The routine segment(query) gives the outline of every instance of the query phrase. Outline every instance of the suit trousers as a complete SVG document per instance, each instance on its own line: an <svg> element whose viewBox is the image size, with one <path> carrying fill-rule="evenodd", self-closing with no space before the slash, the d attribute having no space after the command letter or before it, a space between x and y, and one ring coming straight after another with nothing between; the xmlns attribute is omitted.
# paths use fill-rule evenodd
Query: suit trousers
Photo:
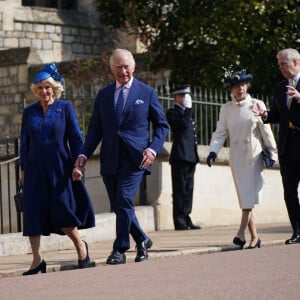
<svg viewBox="0 0 300 300"><path fill-rule="evenodd" d="M188 226L191 221L189 215L192 210L193 195L194 181L194 176L196 164L185 161L176 161L172 163L171 168L173 196L173 219L175 228L180 227Z"/></svg>
<svg viewBox="0 0 300 300"><path fill-rule="evenodd" d="M103 175L103 181L106 187L112 208L116 215L116 238L113 245L113 249L122 252L124 252L130 248L130 233L137 244L144 241L147 237L139 224L135 213L134 200L137 191L143 177L144 171L137 168L134 164L125 146L121 141L120 145L119 166L117 174L109 175Z"/></svg>
<svg viewBox="0 0 300 300"><path fill-rule="evenodd" d="M288 214L293 231L294 234L300 234L300 208L298 192L298 188L300 180L300 132L295 132L289 131L287 138L287 142L286 149L283 155L279 159L284 192L284 197Z"/></svg>

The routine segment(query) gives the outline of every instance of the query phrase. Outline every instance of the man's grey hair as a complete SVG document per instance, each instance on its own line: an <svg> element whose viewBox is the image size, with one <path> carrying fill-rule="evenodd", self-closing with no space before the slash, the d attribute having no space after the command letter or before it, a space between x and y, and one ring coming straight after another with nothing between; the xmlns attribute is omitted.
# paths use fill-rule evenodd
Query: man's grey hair
<svg viewBox="0 0 300 300"><path fill-rule="evenodd" d="M127 56L132 64L131 66L134 67L135 65L135 60L132 54L129 50L125 49L124 49L119 48L114 50L110 58L109 64L110 62L110 67L112 68L114 64L115 58L121 56Z"/></svg>
<svg viewBox="0 0 300 300"><path fill-rule="evenodd" d="M287 49L280 50L277 54L277 58L278 60L279 56L285 56L287 60L295 60L293 59L300 61L300 56L299 52L295 49L291 48L285 48Z"/></svg>

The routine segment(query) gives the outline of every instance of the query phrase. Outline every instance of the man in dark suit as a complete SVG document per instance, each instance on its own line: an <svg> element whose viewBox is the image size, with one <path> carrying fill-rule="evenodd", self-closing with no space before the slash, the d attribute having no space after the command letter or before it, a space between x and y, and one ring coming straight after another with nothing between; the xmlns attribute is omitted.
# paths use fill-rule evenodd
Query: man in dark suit
<svg viewBox="0 0 300 300"><path fill-rule="evenodd" d="M265 123L279 123L280 128L279 132L278 149L280 168L284 192L284 197L289 217L293 231L292 237L286 240L286 244L300 243L300 209L298 193L298 187L300 179L300 92L300 53L295 49L284 49L278 52L277 57L278 65L281 72L285 79L276 85L270 108L270 111L265 111L258 107L256 114L262 116Z"/></svg>
<svg viewBox="0 0 300 300"><path fill-rule="evenodd" d="M194 225L190 217L190 214L192 210L194 179L195 168L199 160L197 149L197 141L195 123L192 117L192 100L190 95L191 91L189 86L185 85L177 88L173 91L175 102L175 106L167 111L167 119L171 128L173 139L173 144L170 156L171 171L172 177L173 201L173 219L175 230L179 230L200 229L200 226Z"/></svg>
<svg viewBox="0 0 300 300"><path fill-rule="evenodd" d="M107 264L121 264L126 262L125 252L130 248L130 233L136 243L137 253L135 260L137 262L143 261L148 258L147 250L152 246L152 242L139 225L135 212L133 201L138 188L145 173L150 174L153 161L162 147L168 132L168 125L162 108L156 93L151 87L137 80L133 75L135 68L135 61L131 52L125 49L116 49L110 59L110 67L115 79L113 83L100 90L95 101L93 111L84 145L81 154L77 159L76 165L83 169L87 159L91 156L97 146L101 141L100 160L101 173L113 209L116 215L116 238L113 245L113 251L107 260ZM151 139L149 129L150 121L153 127Z"/></svg>

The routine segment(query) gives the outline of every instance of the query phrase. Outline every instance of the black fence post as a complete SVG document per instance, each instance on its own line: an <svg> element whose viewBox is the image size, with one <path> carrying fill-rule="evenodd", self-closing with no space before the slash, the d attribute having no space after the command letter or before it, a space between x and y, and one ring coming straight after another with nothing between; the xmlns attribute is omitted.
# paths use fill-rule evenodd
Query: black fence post
<svg viewBox="0 0 300 300"><path fill-rule="evenodd" d="M19 186L18 186L20 167L20 162L19 158L16 162L15 160L15 183L16 191L18 190ZM20 232L22 231L21 216L21 212L18 212L17 210L17 231ZM15 156L18 157L19 155L19 147L18 138L15 138L14 144L15 152Z"/></svg>

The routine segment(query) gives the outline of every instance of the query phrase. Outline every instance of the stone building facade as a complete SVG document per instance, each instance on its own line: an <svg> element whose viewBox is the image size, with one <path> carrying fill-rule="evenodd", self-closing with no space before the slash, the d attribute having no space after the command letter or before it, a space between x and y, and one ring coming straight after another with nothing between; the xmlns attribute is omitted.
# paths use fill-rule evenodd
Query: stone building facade
<svg viewBox="0 0 300 300"><path fill-rule="evenodd" d="M30 74L44 64L52 61L57 63L70 62L76 59L99 58L102 52L113 47L113 40L117 37L100 24L93 0L53 1L43 0L0 0L0 139L9 136L18 136L20 129L21 116L25 101L33 95L29 91L33 74Z"/></svg>

